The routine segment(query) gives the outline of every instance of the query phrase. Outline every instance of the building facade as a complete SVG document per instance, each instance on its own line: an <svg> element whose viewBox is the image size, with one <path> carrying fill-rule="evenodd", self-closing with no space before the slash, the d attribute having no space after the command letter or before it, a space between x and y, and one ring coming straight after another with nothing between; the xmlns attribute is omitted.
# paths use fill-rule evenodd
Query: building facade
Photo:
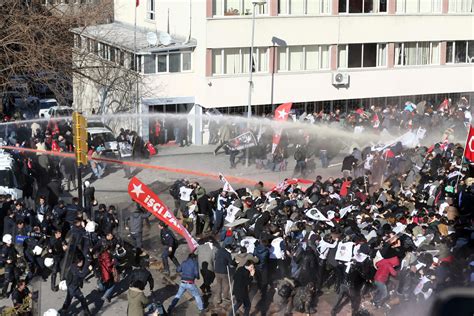
<svg viewBox="0 0 474 316"><path fill-rule="evenodd" d="M474 89L474 2L470 0L268 0L266 4L256 6L254 50L252 62L253 76L252 103L254 113L269 112L273 105L293 101L308 111L329 110L338 107L347 108L355 104L414 101L425 98L471 93ZM190 110L193 104L206 108L219 108L223 112L242 112L246 110L248 98L250 50L253 5L251 0L141 0L138 7L131 0L116 0L114 6L114 26L128 29L128 37L136 21L139 45L124 47L121 38L107 38L107 45L125 50L137 64L135 68L141 75L139 94L140 111L176 112ZM86 29L76 32L79 39L101 41L97 34ZM158 43L151 48L148 32L158 33ZM171 33L171 44L163 45L160 33ZM106 29L110 24L97 27ZM95 103L87 101L90 108Z"/></svg>

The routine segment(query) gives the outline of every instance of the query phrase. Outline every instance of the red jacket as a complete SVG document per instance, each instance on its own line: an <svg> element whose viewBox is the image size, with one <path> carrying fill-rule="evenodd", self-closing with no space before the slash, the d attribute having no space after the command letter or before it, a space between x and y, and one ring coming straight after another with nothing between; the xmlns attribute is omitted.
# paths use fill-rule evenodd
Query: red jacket
<svg viewBox="0 0 474 316"><path fill-rule="evenodd" d="M400 263L398 257L394 257L380 260L376 265L377 269L377 271L374 277L374 281L377 281L385 284L388 280L389 276L391 275L395 277L397 273L394 269L394 267L398 266Z"/></svg>
<svg viewBox="0 0 474 316"><path fill-rule="evenodd" d="M110 280L113 280L113 270L115 269L113 259L109 252L107 251L103 251L99 256L98 260L99 260L100 269L101 273L101 278L102 282L106 283Z"/></svg>

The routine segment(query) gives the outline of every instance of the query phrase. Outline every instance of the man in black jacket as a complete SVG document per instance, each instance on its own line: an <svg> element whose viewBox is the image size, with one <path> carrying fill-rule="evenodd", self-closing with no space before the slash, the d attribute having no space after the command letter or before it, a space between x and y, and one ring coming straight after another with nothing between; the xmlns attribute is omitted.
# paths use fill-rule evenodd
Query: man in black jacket
<svg viewBox="0 0 474 316"><path fill-rule="evenodd" d="M244 307L244 316L248 316L250 311L251 306L251 302L249 298L249 287L252 281L252 278L255 274L255 270L254 263L250 260L242 267L238 268L234 276L233 293L235 298L235 302L233 308L228 315L233 315L234 311L237 312L242 304Z"/></svg>
<svg viewBox="0 0 474 316"><path fill-rule="evenodd" d="M85 278L89 272L88 268L89 266L89 262L85 262L82 258L77 260L75 264L73 264L70 270L67 275L66 279L67 291L67 295L64 303L62 307L59 312L60 315L65 315L74 297L80 302L86 316L90 316L91 314L86 300L81 290Z"/></svg>
<svg viewBox="0 0 474 316"><path fill-rule="evenodd" d="M129 287L130 287L137 281L142 282L145 286L148 282L149 284L151 293L153 291L154 287L154 280L152 274L147 269L149 265L147 260L142 259L140 262L140 267L136 269L135 269L130 273L129 282Z"/></svg>
<svg viewBox="0 0 474 316"><path fill-rule="evenodd" d="M198 219L196 227L196 233L199 237L199 235L208 233L210 231L209 226L210 228L210 221L212 214L212 199L209 195L205 194L205 195L201 197L197 200L198 212Z"/></svg>
<svg viewBox="0 0 474 316"><path fill-rule="evenodd" d="M163 263L164 271L163 273L169 275L170 273L168 258L170 258L177 268L179 266L179 262L174 255L178 245L176 238L167 225L160 221L159 226L161 230L160 232L161 242L163 246L162 259Z"/></svg>

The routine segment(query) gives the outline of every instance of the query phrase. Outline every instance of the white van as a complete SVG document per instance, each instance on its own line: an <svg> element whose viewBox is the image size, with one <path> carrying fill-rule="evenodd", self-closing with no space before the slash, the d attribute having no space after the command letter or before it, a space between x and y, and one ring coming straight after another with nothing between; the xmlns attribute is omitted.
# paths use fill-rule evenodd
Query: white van
<svg viewBox="0 0 474 316"><path fill-rule="evenodd" d="M73 109L69 107L63 106L54 106L50 108L49 109L48 111L44 113L44 117L45 119L49 119L53 117L71 117L73 113Z"/></svg>
<svg viewBox="0 0 474 316"><path fill-rule="evenodd" d="M49 110L49 109L53 107L58 106L57 101L56 99L40 99L39 102L39 108L38 117L41 117L39 118L45 117L45 115Z"/></svg>
<svg viewBox="0 0 474 316"><path fill-rule="evenodd" d="M15 174L15 162L13 158L12 158L10 154L0 149L0 194L7 194L11 195L13 199L17 200L23 198L23 192L20 188L19 180Z"/></svg>

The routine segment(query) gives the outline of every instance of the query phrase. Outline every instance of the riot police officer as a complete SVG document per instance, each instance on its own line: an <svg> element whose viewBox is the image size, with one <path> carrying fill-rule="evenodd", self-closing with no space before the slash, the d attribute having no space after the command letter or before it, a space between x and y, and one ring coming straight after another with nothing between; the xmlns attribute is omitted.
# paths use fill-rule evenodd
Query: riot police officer
<svg viewBox="0 0 474 316"><path fill-rule="evenodd" d="M57 275L60 271L60 264L64 256L67 249L67 245L63 238L62 239L62 234L60 229L56 229L54 232L54 236L50 237L48 244L48 253L52 256L53 264L51 268L52 271L51 276L51 288L54 292L58 291L58 287L56 285L56 281Z"/></svg>
<svg viewBox="0 0 474 316"><path fill-rule="evenodd" d="M163 246L162 258L164 270L164 274L170 275L170 272L168 258L170 258L177 268L179 266L179 262L174 255L178 245L176 238L166 224L160 221L159 226L161 230L160 232L161 242Z"/></svg>
<svg viewBox="0 0 474 316"><path fill-rule="evenodd" d="M91 314L86 300L81 290L85 278L89 272L89 262L84 262L84 258L78 258L67 274L66 279L67 291L67 295L63 305L59 312L60 315L65 315L74 297L80 302L86 316L90 316Z"/></svg>
<svg viewBox="0 0 474 316"><path fill-rule="evenodd" d="M0 262L4 265L4 281L1 296L5 297L8 296L8 288L10 283L12 283L11 291L15 288L16 283L18 279L16 271L16 265L18 254L13 244L13 237L9 234L5 234L2 239L4 245L1 252Z"/></svg>

